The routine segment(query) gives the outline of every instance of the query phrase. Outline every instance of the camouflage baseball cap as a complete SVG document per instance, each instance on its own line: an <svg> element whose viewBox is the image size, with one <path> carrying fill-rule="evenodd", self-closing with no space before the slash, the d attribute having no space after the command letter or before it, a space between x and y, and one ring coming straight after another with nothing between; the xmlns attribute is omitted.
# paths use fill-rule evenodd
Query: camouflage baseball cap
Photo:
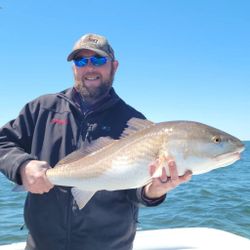
<svg viewBox="0 0 250 250"><path fill-rule="evenodd" d="M90 50L93 51L102 56L107 56L111 58L111 59L115 59L114 52L107 39L103 36L95 34L85 34L87 35L83 35L75 44L71 53L68 55L67 60L68 61L70 61L74 59L78 52L79 52L84 49Z"/></svg>

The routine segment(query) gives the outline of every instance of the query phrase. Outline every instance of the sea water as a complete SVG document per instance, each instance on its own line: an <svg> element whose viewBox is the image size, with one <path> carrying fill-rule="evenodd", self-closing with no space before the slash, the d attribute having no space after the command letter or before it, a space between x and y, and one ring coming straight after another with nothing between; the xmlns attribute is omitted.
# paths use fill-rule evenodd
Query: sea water
<svg viewBox="0 0 250 250"><path fill-rule="evenodd" d="M174 190L168 193L167 198L164 203L157 207L147 208L140 208L138 230L186 227L210 227L225 230L245 237L250 239L250 141L245 142L246 150L243 152L241 160L228 167L215 170L203 175L193 176L191 181L178 187ZM0 245L23 241L25 241L27 233L23 218L23 205L26 194L23 192L12 192L13 184L0 174Z"/></svg>

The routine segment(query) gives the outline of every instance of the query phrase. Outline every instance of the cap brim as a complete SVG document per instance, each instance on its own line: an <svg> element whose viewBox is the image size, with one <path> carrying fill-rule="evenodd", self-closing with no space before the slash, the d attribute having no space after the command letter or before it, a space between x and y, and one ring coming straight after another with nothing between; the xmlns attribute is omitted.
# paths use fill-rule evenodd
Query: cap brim
<svg viewBox="0 0 250 250"><path fill-rule="evenodd" d="M90 50L95 52L99 55L102 56L106 56L110 57L110 55L105 52L101 50L96 49L87 47L83 48L74 50L68 55L67 60L68 61L72 61L79 52L83 50Z"/></svg>

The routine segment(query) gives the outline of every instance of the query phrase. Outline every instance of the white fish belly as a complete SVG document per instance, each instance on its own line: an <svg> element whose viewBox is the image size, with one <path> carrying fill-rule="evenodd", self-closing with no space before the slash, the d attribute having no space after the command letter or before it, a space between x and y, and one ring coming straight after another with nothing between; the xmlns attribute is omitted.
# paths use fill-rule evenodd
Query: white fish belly
<svg viewBox="0 0 250 250"><path fill-rule="evenodd" d="M128 189L137 188L142 186L146 184L151 178L149 171L149 166L148 168L149 163L147 160L143 160L135 162L128 163L125 159L117 159L112 161L112 167L110 168L101 175L97 177L84 179L72 180L73 186L77 187L83 190L88 190L92 191L101 190L108 190L113 191L111 190Z"/></svg>

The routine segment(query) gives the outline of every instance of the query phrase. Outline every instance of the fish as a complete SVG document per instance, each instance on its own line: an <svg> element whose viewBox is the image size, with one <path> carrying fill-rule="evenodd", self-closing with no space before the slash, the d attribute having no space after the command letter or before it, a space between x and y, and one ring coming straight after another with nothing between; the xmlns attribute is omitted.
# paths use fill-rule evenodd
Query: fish
<svg viewBox="0 0 250 250"><path fill-rule="evenodd" d="M164 167L168 175L170 175L167 165L167 159L175 160L179 177L184 175L187 170L191 171L193 175L197 175L209 172L214 169L230 165L240 159L240 155L244 148L244 144L237 138L225 132L205 124L193 121L173 121L154 123L148 120L144 120L136 118L132 118L127 122L127 126L118 140L115 140L109 137L102 137L86 145L70 154L57 163L55 167L47 170L46 175L50 182L55 185L72 187L71 191L78 206L81 210L85 206L96 192L102 190L112 191L139 188L151 182L153 178L160 177ZM157 164L154 172L150 173L149 166L153 163Z"/></svg>

